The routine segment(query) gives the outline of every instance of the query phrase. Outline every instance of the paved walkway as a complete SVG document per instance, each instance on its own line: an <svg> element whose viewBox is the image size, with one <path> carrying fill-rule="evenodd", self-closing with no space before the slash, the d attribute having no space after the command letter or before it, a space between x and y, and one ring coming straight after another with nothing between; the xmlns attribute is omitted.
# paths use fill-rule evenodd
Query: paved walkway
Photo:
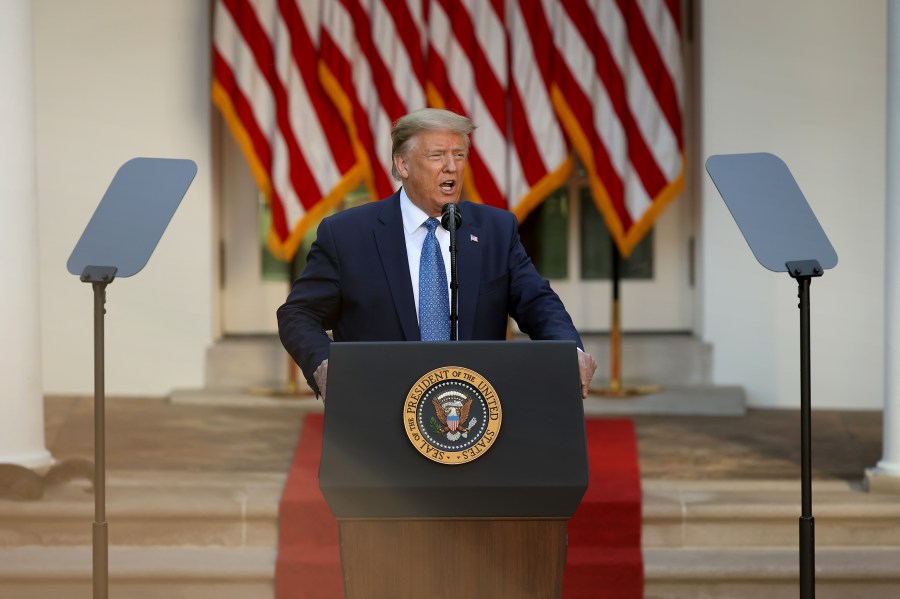
<svg viewBox="0 0 900 599"><path fill-rule="evenodd" d="M288 472L304 414L309 410L291 404L296 399L284 399L285 406L249 408L202 405L174 405L162 399L112 398L107 400L107 467L109 471ZM643 479L661 480L800 480L800 419L797 410L751 410L743 417L702 416L635 416ZM861 481L865 468L874 466L881 457L881 412L815 411L812 417L814 478L821 480ZM46 446L57 460L75 457L93 459L93 397L48 397L45 402Z"/></svg>

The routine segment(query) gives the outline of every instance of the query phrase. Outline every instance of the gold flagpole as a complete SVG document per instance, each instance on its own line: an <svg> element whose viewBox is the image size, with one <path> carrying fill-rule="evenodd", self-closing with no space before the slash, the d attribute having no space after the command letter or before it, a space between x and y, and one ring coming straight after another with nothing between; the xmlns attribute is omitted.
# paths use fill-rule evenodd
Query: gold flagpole
<svg viewBox="0 0 900 599"><path fill-rule="evenodd" d="M621 340L620 317L620 306L619 299L614 295L611 304L611 320L610 343L610 378L609 387L610 391L617 392L621 390Z"/></svg>
<svg viewBox="0 0 900 599"><path fill-rule="evenodd" d="M612 291L610 321L610 373L609 386L605 388L590 388L588 393L605 397L618 398L662 392L662 385L650 385L626 387L622 385L621 374L621 341L620 280L620 266L623 259L614 240L612 240L612 275L611 279Z"/></svg>

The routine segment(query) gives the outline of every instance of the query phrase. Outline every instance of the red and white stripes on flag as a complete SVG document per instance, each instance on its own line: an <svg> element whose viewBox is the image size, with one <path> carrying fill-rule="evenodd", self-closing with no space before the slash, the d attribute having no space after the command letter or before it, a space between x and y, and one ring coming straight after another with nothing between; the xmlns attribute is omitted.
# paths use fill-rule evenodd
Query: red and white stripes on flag
<svg viewBox="0 0 900 599"><path fill-rule="evenodd" d="M299 246L308 223L318 219L358 184L361 172L339 114L319 83L317 51L318 43L318 3L268 0L218 0L214 17L213 80L212 97L246 156L258 186L269 202L272 218L269 246L275 256L287 260L291 259Z"/></svg>
<svg viewBox="0 0 900 599"><path fill-rule="evenodd" d="M521 221L552 192L564 183L572 168L569 146L551 101L554 49L552 25L539 2L532 0L507 0L508 33L510 52L510 115L511 137L515 156L511 163L508 194L510 207Z"/></svg>
<svg viewBox="0 0 900 599"><path fill-rule="evenodd" d="M682 86L678 0L216 0L213 58L213 98L247 157L256 180L269 202L274 222L268 245L278 257L291 260L304 234L351 189L365 181L373 199L390 195L398 186L391 177L390 128L399 116L426 106L446 108L471 117L475 123L465 189L469 199L512 210L521 220L564 182L571 170L573 150L585 165L595 200L623 254L627 255L683 184Z"/></svg>
<svg viewBox="0 0 900 599"><path fill-rule="evenodd" d="M667 204L682 190L684 181L684 145L681 114L682 71L681 66L679 4L677 0L569 0L559 3L549 0L541 0L552 22L555 48L552 95L553 103L572 145L588 172L593 197L622 255L628 256Z"/></svg>
<svg viewBox="0 0 900 599"><path fill-rule="evenodd" d="M353 142L357 157L366 174L366 181L374 199L386 197L395 191L397 184L391 177L391 148L390 133L393 122L408 112L425 107L423 55L421 48L424 23L420 0L322 0L322 9L320 53L321 65L320 74L326 90L340 111Z"/></svg>

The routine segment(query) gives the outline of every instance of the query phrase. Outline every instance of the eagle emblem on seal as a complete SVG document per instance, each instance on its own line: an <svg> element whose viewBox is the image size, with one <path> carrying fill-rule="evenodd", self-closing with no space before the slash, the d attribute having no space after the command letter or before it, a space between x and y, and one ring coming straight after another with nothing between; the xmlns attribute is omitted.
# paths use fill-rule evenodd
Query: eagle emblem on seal
<svg viewBox="0 0 900 599"><path fill-rule="evenodd" d="M476 418L468 419L473 399L461 391L450 390L436 396L432 400L439 423L433 423L433 429L436 434L446 435L447 439L455 441L462 437L467 437L469 431L477 422Z"/></svg>
<svg viewBox="0 0 900 599"><path fill-rule="evenodd" d="M418 453L431 461L445 465L458 465L470 463L484 455L493 447L500 429L502 418L502 411L499 398L491 383L478 373L465 367L446 365L434 369L422 375L411 388L403 403L403 428L410 442Z"/></svg>

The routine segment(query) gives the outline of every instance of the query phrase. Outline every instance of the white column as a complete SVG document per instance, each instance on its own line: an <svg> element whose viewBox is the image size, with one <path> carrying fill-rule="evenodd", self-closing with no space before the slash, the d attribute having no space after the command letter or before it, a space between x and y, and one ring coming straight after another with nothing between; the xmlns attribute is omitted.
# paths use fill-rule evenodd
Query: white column
<svg viewBox="0 0 900 599"><path fill-rule="evenodd" d="M31 0L1 0L0 5L0 107L0 280L2 284L0 295L0 414L0 462L34 468L49 466L53 458L45 447L40 344L38 258L38 238L35 154L35 106L32 9Z"/></svg>
<svg viewBox="0 0 900 599"><path fill-rule="evenodd" d="M897 166L900 155L900 66L900 0L888 0L888 25L886 149L886 240L885 255L886 259L885 278L885 386L883 436L883 457L878 463L875 474L896 477L900 477L900 170Z"/></svg>

